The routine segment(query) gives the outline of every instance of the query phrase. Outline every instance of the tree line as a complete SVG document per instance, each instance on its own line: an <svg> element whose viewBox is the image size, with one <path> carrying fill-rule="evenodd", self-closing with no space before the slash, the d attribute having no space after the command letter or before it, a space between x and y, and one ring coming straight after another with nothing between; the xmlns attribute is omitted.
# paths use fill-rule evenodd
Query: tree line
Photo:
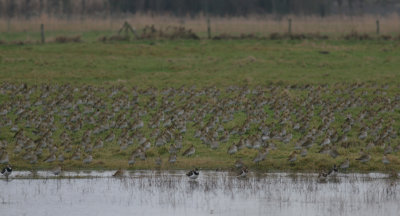
<svg viewBox="0 0 400 216"><path fill-rule="evenodd" d="M208 14L214 16L245 16L255 14L264 14L283 15L288 14L325 16L333 14L356 15L371 14L400 13L400 0L0 0L0 17L29 19L33 17L39 17L44 14L48 16L64 18L79 17L83 18L88 17L101 17L118 16L126 14L144 13L155 14L167 14L177 16L195 16L199 14Z"/></svg>

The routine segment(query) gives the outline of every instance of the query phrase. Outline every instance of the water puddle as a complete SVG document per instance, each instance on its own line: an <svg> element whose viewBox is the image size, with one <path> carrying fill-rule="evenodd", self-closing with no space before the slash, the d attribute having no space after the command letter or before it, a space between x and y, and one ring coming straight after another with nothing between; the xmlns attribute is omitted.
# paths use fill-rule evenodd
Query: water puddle
<svg viewBox="0 0 400 216"><path fill-rule="evenodd" d="M397 215L400 210L399 182L388 178L383 174L374 173L368 174L342 174L323 183L317 181L317 176L313 174L288 174L284 173L252 174L245 179L238 179L233 174L226 172L220 172L202 171L200 177L195 181L188 180L183 171L160 172L156 171L145 171L125 172L123 178L115 178L111 177L114 171L94 172L95 171L64 172L62 177L56 177L49 172L13 172L11 180L0 179L0 207L1 215L11 216L16 215L42 216L49 215L85 215L89 216L116 215L286 215Z"/></svg>

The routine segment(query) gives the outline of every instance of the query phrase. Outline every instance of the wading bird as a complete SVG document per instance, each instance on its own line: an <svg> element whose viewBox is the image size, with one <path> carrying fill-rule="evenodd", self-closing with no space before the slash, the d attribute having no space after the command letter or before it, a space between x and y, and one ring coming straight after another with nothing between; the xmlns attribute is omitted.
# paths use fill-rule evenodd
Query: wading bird
<svg viewBox="0 0 400 216"><path fill-rule="evenodd" d="M243 168L239 170L237 177L240 178L245 178L247 176L248 170L246 167L243 167Z"/></svg>
<svg viewBox="0 0 400 216"><path fill-rule="evenodd" d="M6 166L6 167L2 169L1 174L3 174L6 178L7 180L8 178L8 176L11 175L12 171L12 167L9 165Z"/></svg>
<svg viewBox="0 0 400 216"><path fill-rule="evenodd" d="M199 176L199 172L198 168L196 168L192 170L187 173L186 176L187 176L191 179L193 180L198 178Z"/></svg>

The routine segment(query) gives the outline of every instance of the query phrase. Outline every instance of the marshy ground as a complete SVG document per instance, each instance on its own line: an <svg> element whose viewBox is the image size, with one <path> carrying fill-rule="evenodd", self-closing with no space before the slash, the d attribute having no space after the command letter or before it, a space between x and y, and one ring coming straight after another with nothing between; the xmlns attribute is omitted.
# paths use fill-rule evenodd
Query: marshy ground
<svg viewBox="0 0 400 216"><path fill-rule="evenodd" d="M5 45L0 47L1 113L1 160L5 163L9 162L19 169L47 169L60 165L65 169L190 169L196 166L205 169L233 169L235 161L240 160L253 170L272 171L280 170L317 171L338 165L349 159L351 171L377 171L390 172L399 170L399 154L400 147L398 142L400 93L398 89L400 54L397 41L370 40L362 41L334 40L233 40L214 41L202 40L165 40L145 41L103 43L98 41L60 44ZM183 156L183 152L191 147L196 150L192 156ZM297 157L293 163L287 161L290 155ZM370 158L364 162L354 160L362 157Z"/></svg>

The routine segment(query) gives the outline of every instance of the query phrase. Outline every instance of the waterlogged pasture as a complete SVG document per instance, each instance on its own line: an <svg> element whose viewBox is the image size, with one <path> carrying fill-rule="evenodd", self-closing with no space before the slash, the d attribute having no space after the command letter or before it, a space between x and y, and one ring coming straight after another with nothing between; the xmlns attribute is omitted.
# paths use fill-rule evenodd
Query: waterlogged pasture
<svg viewBox="0 0 400 216"><path fill-rule="evenodd" d="M201 171L199 179L195 181L191 181L185 176L183 171L146 171L126 172L123 178L112 178L113 171L100 172L64 172L61 177L54 177L50 172L38 172L33 175L29 172L14 172L11 180L0 179L0 186L3 190L0 194L0 208L3 215L41 215L94 215L98 216L107 215L364 215L397 215L400 210L399 201L400 186L397 180L390 179L387 175L374 173L368 174L341 174L334 178L329 179L324 183L318 182L315 174L298 174L276 173L260 174L252 173L245 179L238 179L233 174L226 172Z"/></svg>

